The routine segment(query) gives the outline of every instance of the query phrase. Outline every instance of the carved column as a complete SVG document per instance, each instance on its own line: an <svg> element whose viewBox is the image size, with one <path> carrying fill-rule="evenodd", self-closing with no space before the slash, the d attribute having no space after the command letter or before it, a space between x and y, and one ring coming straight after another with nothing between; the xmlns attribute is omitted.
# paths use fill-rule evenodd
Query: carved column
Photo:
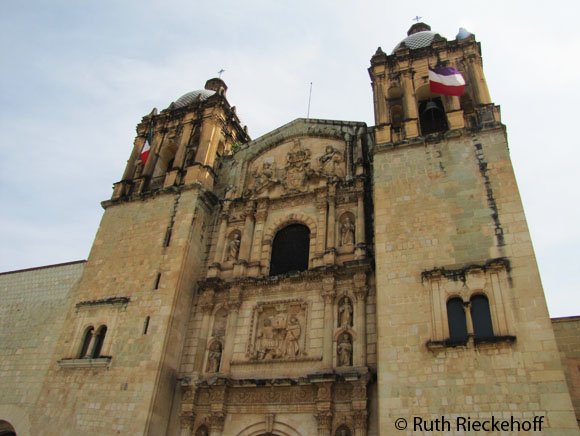
<svg viewBox="0 0 580 436"><path fill-rule="evenodd" d="M364 194L362 191L358 193L357 204L356 231L356 239L355 258L358 259L363 258L365 253L365 224L364 201ZM361 189L362 187L362 181L360 181Z"/></svg>
<svg viewBox="0 0 580 436"><path fill-rule="evenodd" d="M264 199L259 199L257 205L257 209L255 215L255 224L250 259L251 262L260 262L261 258L262 238L265 224L268 213L268 198Z"/></svg>
<svg viewBox="0 0 580 436"><path fill-rule="evenodd" d="M186 151L191 135L192 131L194 127L195 121L191 121L186 124L183 130L175 157L174 159L173 168L183 168L186 155Z"/></svg>
<svg viewBox="0 0 580 436"><path fill-rule="evenodd" d="M135 168L136 163L139 158L140 153L145 141L145 136L140 136L135 137L134 143L134 147L125 169L122 180L128 180L133 179Z"/></svg>
<svg viewBox="0 0 580 436"><path fill-rule="evenodd" d="M354 366L366 366L366 297L368 289L366 285L366 273L359 273L354 275L353 279L354 289L354 293L356 298L355 311L355 326L357 334L357 340L356 353L353 360Z"/></svg>
<svg viewBox="0 0 580 436"><path fill-rule="evenodd" d="M237 322L239 311L241 304L241 290L237 288L231 288L228 303L228 309L229 311L226 338L222 356L222 360L220 370L221 373L228 373L230 369L230 366L233 355L233 351L237 327Z"/></svg>
<svg viewBox="0 0 580 436"><path fill-rule="evenodd" d="M213 300L214 296L214 290L206 290L200 297L198 305L199 308L202 312L202 320L196 354L194 364L194 371L201 371L203 368L204 359L207 343L208 334L211 314L214 304Z"/></svg>
<svg viewBox="0 0 580 436"><path fill-rule="evenodd" d="M322 190L317 192L316 198L316 202L318 221L318 233L316 249L315 255L322 256L326 248L326 237L327 231L326 227L327 221L327 192ZM314 264L315 267L322 266Z"/></svg>
<svg viewBox="0 0 580 436"><path fill-rule="evenodd" d="M324 327L323 350L323 359L324 367L331 368L333 359L333 343L334 321L334 309L335 287L335 281L334 277L325 277L323 280L323 290L322 295L324 299Z"/></svg>
<svg viewBox="0 0 580 436"><path fill-rule="evenodd" d="M367 418L368 414L366 410L358 410L353 413L354 431L354 436L367 436Z"/></svg>
<svg viewBox="0 0 580 436"><path fill-rule="evenodd" d="M470 73L471 83L473 84L472 89L475 94L475 103L482 105L489 104L491 103L491 99L487 85L485 80L481 63L481 58L475 55L468 56L469 75Z"/></svg>
<svg viewBox="0 0 580 436"><path fill-rule="evenodd" d="M334 264L335 260L335 238L336 228L335 219L336 221L335 212L335 200L336 186L332 184L328 186L328 207L327 230L327 243L325 255L325 264Z"/></svg>
<svg viewBox="0 0 580 436"><path fill-rule="evenodd" d="M403 94L404 110L405 120L418 118L417 110L417 106L413 87L412 70L406 70L401 73L401 78L403 90Z"/></svg>
<svg viewBox="0 0 580 436"><path fill-rule="evenodd" d="M333 415L332 410L332 389L333 381L317 382L317 396L316 400L317 414L315 415L318 425L318 436L331 436Z"/></svg>
<svg viewBox="0 0 580 436"><path fill-rule="evenodd" d="M190 384L190 380L182 380L181 385L182 394L181 399L181 409L179 417L181 429L180 436L191 436L195 420L195 415L193 411L193 403L195 395L194 388Z"/></svg>
<svg viewBox="0 0 580 436"><path fill-rule="evenodd" d="M225 419L226 415L222 412L215 412L210 415L209 423L210 425L210 436L222 436Z"/></svg>
<svg viewBox="0 0 580 436"><path fill-rule="evenodd" d="M154 173L155 165L156 165L158 156L166 134L166 129L164 128L156 135L154 134L152 141L150 153L142 173L145 176L150 176Z"/></svg>
<svg viewBox="0 0 580 436"><path fill-rule="evenodd" d="M385 78L384 74L376 75L375 82L375 91L374 95L375 99L375 119L377 124L390 124L390 114L387 107L386 101L385 82Z"/></svg>
<svg viewBox="0 0 580 436"><path fill-rule="evenodd" d="M245 211L245 221L244 228L241 240L240 252L239 256L239 260L248 261L252 245L253 234L254 230L254 204L252 201L247 207Z"/></svg>
<svg viewBox="0 0 580 436"><path fill-rule="evenodd" d="M214 263L222 264L221 263L223 260L224 247L227 227L228 214L225 211L220 214L220 223L218 233L218 237L217 241L215 254L214 259Z"/></svg>

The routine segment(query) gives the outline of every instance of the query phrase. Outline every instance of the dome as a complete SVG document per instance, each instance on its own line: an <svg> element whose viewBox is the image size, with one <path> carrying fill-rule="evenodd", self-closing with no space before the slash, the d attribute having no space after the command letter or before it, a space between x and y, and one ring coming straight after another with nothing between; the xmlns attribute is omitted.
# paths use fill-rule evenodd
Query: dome
<svg viewBox="0 0 580 436"><path fill-rule="evenodd" d="M178 108L184 107L196 101L202 101L207 99L216 93L213 91L204 89L199 90L195 90L187 93L183 95L178 99L174 102L173 107Z"/></svg>
<svg viewBox="0 0 580 436"><path fill-rule="evenodd" d="M436 37L444 40L441 36L436 33L431 31L431 27L427 24L422 22L418 22L411 26L407 33L408 36L393 49L393 53L404 45L411 50L418 49L430 46Z"/></svg>
<svg viewBox="0 0 580 436"><path fill-rule="evenodd" d="M430 31L421 31L412 34L407 37L403 40L395 47L393 51L395 51L400 48L403 44L411 50L422 48L430 46L437 33Z"/></svg>

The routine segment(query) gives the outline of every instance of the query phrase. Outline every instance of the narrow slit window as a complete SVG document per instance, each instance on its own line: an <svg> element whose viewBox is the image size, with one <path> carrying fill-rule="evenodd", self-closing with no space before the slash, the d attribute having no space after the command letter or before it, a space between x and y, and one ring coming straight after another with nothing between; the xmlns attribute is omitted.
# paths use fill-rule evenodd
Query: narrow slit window
<svg viewBox="0 0 580 436"><path fill-rule="evenodd" d="M144 323L143 334L144 335L146 335L148 331L150 320L150 316L147 316L145 319Z"/></svg>

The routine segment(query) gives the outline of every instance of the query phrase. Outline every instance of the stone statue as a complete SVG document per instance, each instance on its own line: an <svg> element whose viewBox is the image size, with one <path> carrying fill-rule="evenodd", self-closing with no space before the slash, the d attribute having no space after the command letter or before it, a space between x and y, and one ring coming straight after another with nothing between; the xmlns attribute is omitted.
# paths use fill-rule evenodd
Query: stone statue
<svg viewBox="0 0 580 436"><path fill-rule="evenodd" d="M352 344L351 339L349 335L345 333L345 334L341 335L340 340L337 347L338 359L338 366L351 366L352 358Z"/></svg>
<svg viewBox="0 0 580 436"><path fill-rule="evenodd" d="M341 244L342 246L354 244L355 238L355 225L351 220L350 216L347 215L344 220L344 221L341 225Z"/></svg>
<svg viewBox="0 0 580 436"><path fill-rule="evenodd" d="M284 357L297 357L300 353L299 339L301 334L301 328L300 324L298 320L295 316L292 316L287 326L284 341Z"/></svg>
<svg viewBox="0 0 580 436"><path fill-rule="evenodd" d="M229 243L227 260L234 260L234 261L238 259L239 251L241 242L240 239L240 235L237 233L235 233Z"/></svg>
<svg viewBox="0 0 580 436"><path fill-rule="evenodd" d="M208 358L207 371L209 373L214 373L218 372L221 360L222 352L222 348L221 343L216 341L211 345Z"/></svg>
<svg viewBox="0 0 580 436"><path fill-rule="evenodd" d="M339 318L339 327L348 327L352 325L352 317L353 309L351 303L349 299L345 297L341 301L338 312Z"/></svg>

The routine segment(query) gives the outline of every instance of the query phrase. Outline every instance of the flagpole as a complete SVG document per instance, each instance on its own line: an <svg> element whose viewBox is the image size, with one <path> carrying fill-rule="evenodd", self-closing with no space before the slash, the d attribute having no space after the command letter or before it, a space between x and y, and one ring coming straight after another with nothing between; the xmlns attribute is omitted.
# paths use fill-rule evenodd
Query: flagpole
<svg viewBox="0 0 580 436"><path fill-rule="evenodd" d="M310 107L311 103L312 87L312 82L310 82L310 87L308 103L307 115L307 119L309 119Z"/></svg>

